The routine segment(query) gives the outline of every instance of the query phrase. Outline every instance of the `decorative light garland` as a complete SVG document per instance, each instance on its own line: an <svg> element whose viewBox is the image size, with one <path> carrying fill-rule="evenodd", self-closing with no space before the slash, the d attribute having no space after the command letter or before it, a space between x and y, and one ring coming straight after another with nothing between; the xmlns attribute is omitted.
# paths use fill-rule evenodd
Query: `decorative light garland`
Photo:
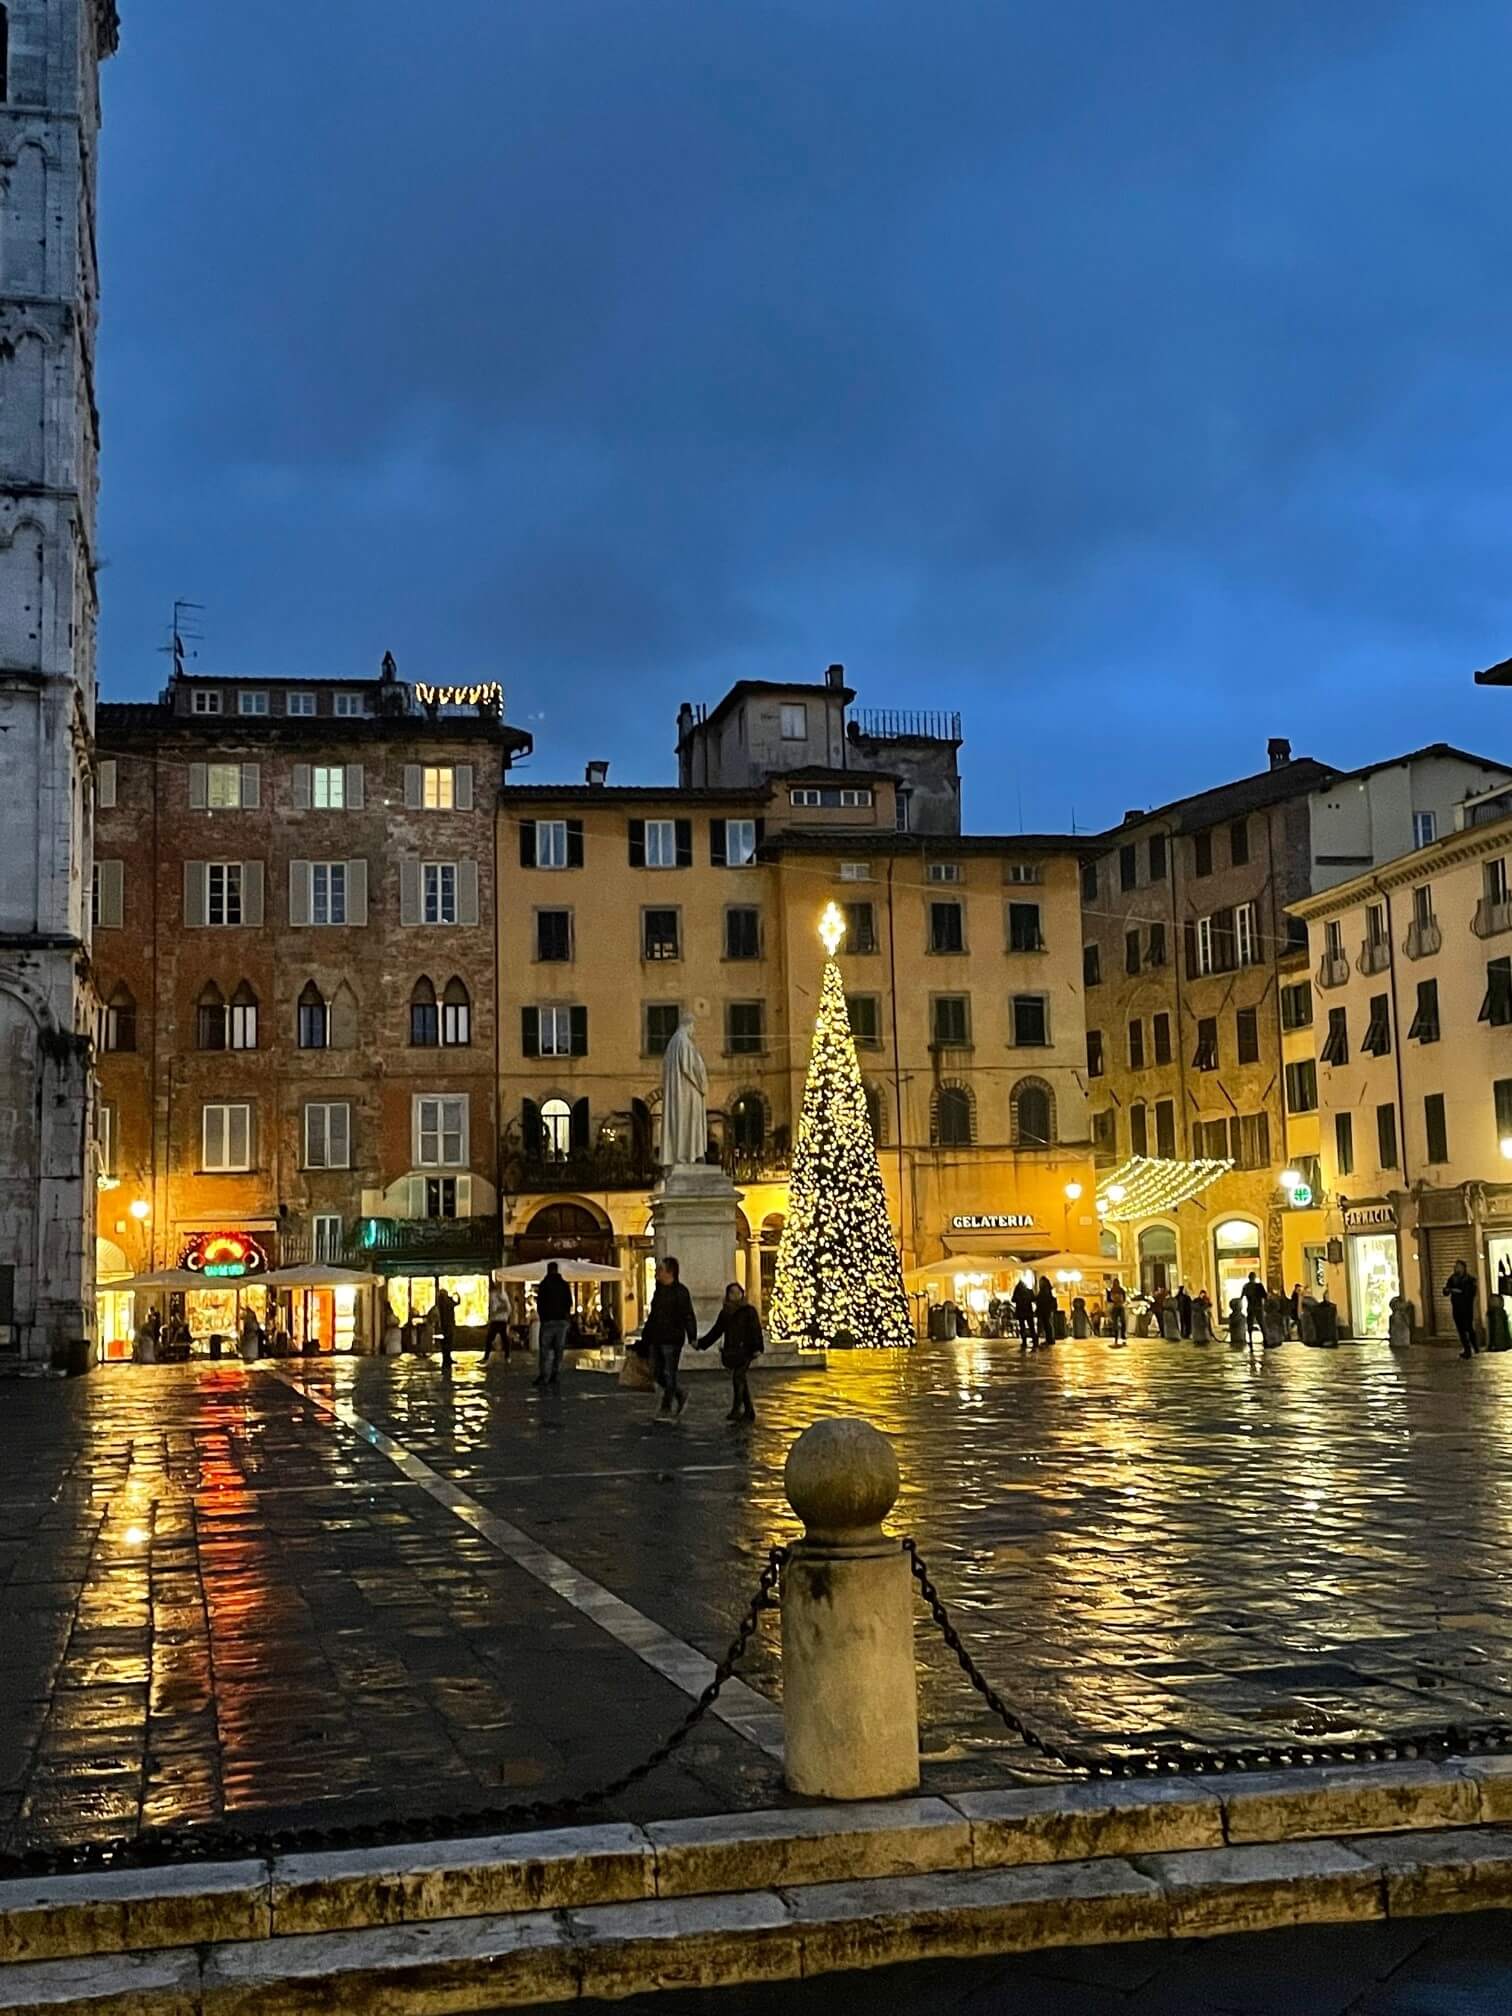
<svg viewBox="0 0 1512 2016"><path fill-rule="evenodd" d="M1183 1160L1136 1156L1128 1158L1098 1187L1097 1210L1104 1223L1118 1223L1174 1209L1196 1197L1235 1166L1231 1159Z"/></svg>

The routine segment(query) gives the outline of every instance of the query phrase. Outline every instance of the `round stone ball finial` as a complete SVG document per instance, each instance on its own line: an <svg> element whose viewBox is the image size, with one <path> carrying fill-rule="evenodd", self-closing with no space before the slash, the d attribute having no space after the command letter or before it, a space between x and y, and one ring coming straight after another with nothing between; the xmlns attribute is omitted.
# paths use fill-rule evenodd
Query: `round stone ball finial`
<svg viewBox="0 0 1512 2016"><path fill-rule="evenodd" d="M807 1539L856 1542L876 1538L901 1489L899 1467L890 1440L868 1422L855 1418L833 1418L814 1423L793 1443L786 1460L783 1485L790 1504L805 1525Z"/></svg>

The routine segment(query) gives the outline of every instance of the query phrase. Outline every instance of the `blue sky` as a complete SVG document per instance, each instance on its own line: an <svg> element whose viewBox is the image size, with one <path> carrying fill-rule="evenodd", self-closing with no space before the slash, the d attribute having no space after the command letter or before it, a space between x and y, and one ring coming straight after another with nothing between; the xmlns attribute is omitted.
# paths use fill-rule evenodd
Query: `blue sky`
<svg viewBox="0 0 1512 2016"><path fill-rule="evenodd" d="M1267 735L1342 764L1443 738L1495 756L1512 751L1512 695L1474 689L1471 670L1512 652L1512 293L1504 139L1512 14L1492 4L1173 0L1152 11L1107 0L788 0L315 0L127 0L121 52L107 67L101 180L102 690L117 698L156 691L173 597L206 603L199 667L236 674L368 672L392 648L407 678L504 681L510 715L537 735L536 775L567 778L604 755L621 783L670 775L675 709L745 676L812 677L843 660L864 704L960 707L971 827L1084 827L1264 764Z"/></svg>

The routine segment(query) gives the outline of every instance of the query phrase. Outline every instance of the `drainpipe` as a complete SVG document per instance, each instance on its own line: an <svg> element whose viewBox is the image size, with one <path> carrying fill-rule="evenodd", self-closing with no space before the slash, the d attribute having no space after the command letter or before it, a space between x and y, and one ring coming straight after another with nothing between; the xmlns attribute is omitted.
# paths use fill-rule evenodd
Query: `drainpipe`
<svg viewBox="0 0 1512 2016"><path fill-rule="evenodd" d="M897 857L889 856L887 870L887 907L889 950L890 1012L899 1193L899 1234L900 1254L905 1251L904 1221L906 1188L904 1149L904 1117L898 1024L895 917L894 912L894 875Z"/></svg>

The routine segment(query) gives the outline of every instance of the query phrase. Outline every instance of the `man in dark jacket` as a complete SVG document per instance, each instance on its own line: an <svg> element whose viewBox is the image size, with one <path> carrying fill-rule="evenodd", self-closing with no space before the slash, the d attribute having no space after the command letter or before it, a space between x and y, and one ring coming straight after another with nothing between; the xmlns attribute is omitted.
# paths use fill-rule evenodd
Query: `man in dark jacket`
<svg viewBox="0 0 1512 2016"><path fill-rule="evenodd" d="M1452 1316L1462 1347L1461 1356L1468 1359L1473 1356L1477 1347L1475 1333L1475 1308L1478 1290L1476 1277L1470 1273L1464 1260L1457 1260L1443 1291L1449 1301Z"/></svg>
<svg viewBox="0 0 1512 2016"><path fill-rule="evenodd" d="M1190 1339L1192 1332L1192 1314L1193 1300L1183 1281L1176 1291L1175 1302L1180 1333L1183 1339Z"/></svg>
<svg viewBox="0 0 1512 2016"><path fill-rule="evenodd" d="M1017 1323L1021 1347L1027 1348L1033 1345L1035 1337L1035 1299L1033 1289L1021 1278L1015 1285L1010 1298Z"/></svg>
<svg viewBox="0 0 1512 2016"><path fill-rule="evenodd" d="M755 1418L747 1374L751 1363L765 1348L758 1311L747 1301L740 1283L729 1283L719 1316L711 1329L696 1345L702 1351L722 1338L721 1361L732 1375L732 1406L727 1420L754 1422Z"/></svg>
<svg viewBox="0 0 1512 2016"><path fill-rule="evenodd" d="M572 1307L572 1292L569 1284L560 1274L557 1261L547 1261L546 1272L537 1289L536 1304L539 1323L539 1371L534 1383L537 1387L558 1386L563 1352L566 1341Z"/></svg>
<svg viewBox="0 0 1512 2016"><path fill-rule="evenodd" d="M1261 1315L1267 1292L1264 1284L1259 1281L1255 1273L1251 1271L1241 1289L1240 1294L1243 1305L1247 1338L1261 1328Z"/></svg>
<svg viewBox="0 0 1512 2016"><path fill-rule="evenodd" d="M649 1345L654 1379L662 1391L661 1413L682 1412L687 1397L678 1380L680 1356L686 1344L697 1342L697 1321L689 1292L680 1280L679 1261L673 1256L665 1256L656 1267L656 1288L643 1327L643 1340Z"/></svg>

